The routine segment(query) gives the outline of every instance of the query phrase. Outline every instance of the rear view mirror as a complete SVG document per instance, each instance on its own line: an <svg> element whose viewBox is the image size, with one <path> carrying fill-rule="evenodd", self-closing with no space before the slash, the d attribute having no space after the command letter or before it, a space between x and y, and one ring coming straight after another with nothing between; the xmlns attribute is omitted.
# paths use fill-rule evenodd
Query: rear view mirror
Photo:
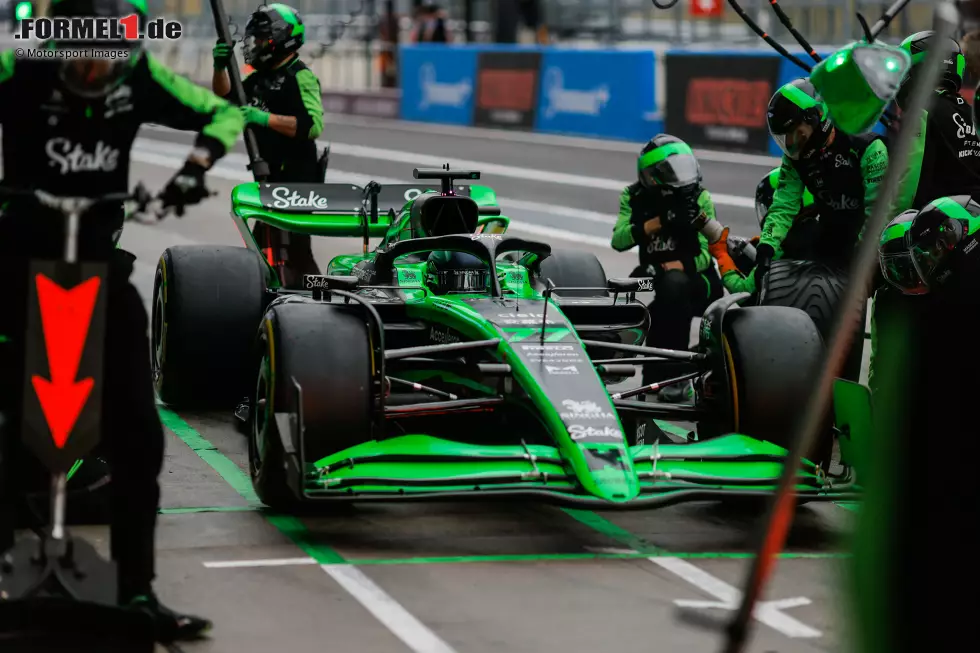
<svg viewBox="0 0 980 653"><path fill-rule="evenodd" d="M619 293L652 292L654 289L654 279L650 277L648 278L612 278L607 280L607 287L610 292Z"/></svg>

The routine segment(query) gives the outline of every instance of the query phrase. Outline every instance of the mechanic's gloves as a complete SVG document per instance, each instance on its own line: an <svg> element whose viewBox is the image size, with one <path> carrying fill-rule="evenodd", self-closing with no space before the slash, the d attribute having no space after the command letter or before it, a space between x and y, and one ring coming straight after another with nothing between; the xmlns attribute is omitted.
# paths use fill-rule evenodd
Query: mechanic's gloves
<svg viewBox="0 0 980 653"><path fill-rule="evenodd" d="M768 272L775 253L774 248L770 245L766 244L762 244L757 247L756 254L756 265L754 273L754 277L756 288L763 289L763 279Z"/></svg>
<svg viewBox="0 0 980 653"><path fill-rule="evenodd" d="M749 240L749 241L752 246L757 248L759 245L760 240L761 236L757 235L753 237Z"/></svg>
<svg viewBox="0 0 980 653"><path fill-rule="evenodd" d="M630 278L642 278L657 277L657 270L655 266L651 265L638 265L629 275Z"/></svg>
<svg viewBox="0 0 980 653"><path fill-rule="evenodd" d="M213 57L213 65L215 70L223 70L228 66L233 50L233 44L224 42L219 39L214 47L212 51Z"/></svg>
<svg viewBox="0 0 980 653"><path fill-rule="evenodd" d="M199 164L191 161L186 161L184 165L168 183L158 197L162 204L164 209L173 209L179 217L184 216L184 207L195 204L208 197L209 193L205 185L205 177L206 169Z"/></svg>
<svg viewBox="0 0 980 653"><path fill-rule="evenodd" d="M720 273L723 276L729 272L738 271L737 266L729 253L728 248L729 228L725 227L718 241L709 244L709 251L712 257L717 261Z"/></svg>
<svg viewBox="0 0 980 653"><path fill-rule="evenodd" d="M241 106L240 109L245 120L246 124L252 124L266 127L269 125L271 114L253 106Z"/></svg>

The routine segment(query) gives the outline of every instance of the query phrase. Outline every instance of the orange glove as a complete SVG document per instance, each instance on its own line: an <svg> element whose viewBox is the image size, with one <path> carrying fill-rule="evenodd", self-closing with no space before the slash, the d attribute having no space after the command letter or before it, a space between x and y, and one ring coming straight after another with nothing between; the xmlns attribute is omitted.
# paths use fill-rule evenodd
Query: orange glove
<svg viewBox="0 0 980 653"><path fill-rule="evenodd" d="M727 242L729 234L729 228L725 227L721 236L717 242L709 244L709 251L717 262L722 276L731 271L735 271L738 269L728 252Z"/></svg>
<svg viewBox="0 0 980 653"><path fill-rule="evenodd" d="M751 238L749 242L756 248L759 244L760 240L760 236L758 235L752 238Z"/></svg>

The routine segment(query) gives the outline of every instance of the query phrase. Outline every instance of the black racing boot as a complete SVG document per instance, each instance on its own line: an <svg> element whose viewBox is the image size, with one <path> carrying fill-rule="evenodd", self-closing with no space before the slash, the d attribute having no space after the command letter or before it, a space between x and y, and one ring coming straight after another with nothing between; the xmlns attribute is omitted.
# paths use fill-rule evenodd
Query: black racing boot
<svg viewBox="0 0 980 653"><path fill-rule="evenodd" d="M167 644L176 641L188 641L200 638L209 632L212 627L212 622L204 618L191 615L179 614L168 608L161 603L153 592L133 598L127 606L145 612L151 617L155 625L157 642Z"/></svg>

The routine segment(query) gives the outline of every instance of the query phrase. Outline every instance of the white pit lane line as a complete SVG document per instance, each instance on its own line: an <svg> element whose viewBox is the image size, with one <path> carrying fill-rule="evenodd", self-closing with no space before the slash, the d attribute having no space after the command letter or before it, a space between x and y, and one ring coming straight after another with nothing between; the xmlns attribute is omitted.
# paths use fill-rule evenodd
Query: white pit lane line
<svg viewBox="0 0 980 653"><path fill-rule="evenodd" d="M563 173L448 157L437 156L330 141L317 141L320 147L330 146L331 153L391 163L403 163L414 166L426 166L441 168L448 161L457 169L478 170L484 174L523 180L621 192L626 185L622 180ZM723 194L710 193L715 204L748 209L755 209L755 198ZM136 146L150 147L161 152L175 147L182 157L190 150L190 146L139 138ZM233 161L236 156L248 161L244 154L232 152L222 160ZM176 131L149 125L148 131ZM373 178L380 183L385 183L379 178ZM253 180L249 174L248 181Z"/></svg>

